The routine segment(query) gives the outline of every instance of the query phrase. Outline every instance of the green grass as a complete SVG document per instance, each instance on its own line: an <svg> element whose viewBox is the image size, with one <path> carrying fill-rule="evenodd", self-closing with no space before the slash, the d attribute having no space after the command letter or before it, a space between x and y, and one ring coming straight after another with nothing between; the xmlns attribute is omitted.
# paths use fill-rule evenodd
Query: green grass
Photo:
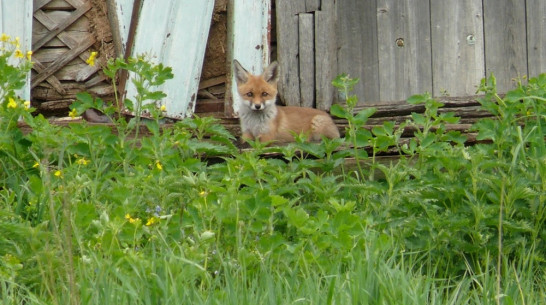
<svg viewBox="0 0 546 305"><path fill-rule="evenodd" d="M10 98L5 97L0 108L0 218L0 299L3 304L541 304L546 297L546 207L546 153L544 126L546 119L546 74L532 80L501 98L496 94L493 77L481 82L482 104L496 119L483 119L472 127L481 143L471 147L464 146L464 135L446 131L445 125L459 120L451 114L439 114L440 103L425 94L412 97L407 102L425 104L425 114L415 114L400 126L388 122L371 130L360 128L374 112L372 108L353 115L356 97L348 95L354 81L342 76L334 82L348 98L347 108L333 106L332 113L350 121L346 138L312 144L302 141L278 149L252 143L255 149L241 154L232 143L233 137L211 118L188 119L160 131L161 113L154 104L140 105L144 101L162 96L152 88L172 76L169 69L139 60L119 61L109 63L106 73L113 76L118 69L132 67L148 77L140 79L141 94L133 108L151 111L151 120L116 120L116 128L72 124L63 128L51 125L42 116L33 117L25 107L7 107ZM73 107L78 113L90 106L111 111L103 102L81 93ZM400 161L389 165L379 164L375 157L393 145L401 151ZM415 138L405 145L399 142L403 127L415 127ZM368 162L366 166L346 167L343 161L347 156ZM20 117L33 128L31 133L23 135L15 124ZM142 127L152 135L137 141L132 137ZM262 158L263 152L281 152L281 158ZM371 147L373 153L369 156L362 147Z"/></svg>

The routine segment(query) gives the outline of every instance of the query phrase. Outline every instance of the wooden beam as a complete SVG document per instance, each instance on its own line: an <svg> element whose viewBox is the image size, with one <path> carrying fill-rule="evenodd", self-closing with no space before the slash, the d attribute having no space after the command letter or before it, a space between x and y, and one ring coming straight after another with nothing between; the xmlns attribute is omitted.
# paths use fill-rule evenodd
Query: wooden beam
<svg viewBox="0 0 546 305"><path fill-rule="evenodd" d="M486 72L487 76L494 74L496 78L498 92L506 92L516 87L512 79L528 75L527 64L527 48L525 14L525 1L517 0L483 0L483 6L484 14L485 50Z"/></svg>
<svg viewBox="0 0 546 305"><path fill-rule="evenodd" d="M401 100L411 95L432 91L432 72L430 32L430 0L384 0L379 2L377 10L379 70L380 100L385 101L392 101Z"/></svg>
<svg viewBox="0 0 546 305"><path fill-rule="evenodd" d="M305 107L314 107L315 103L315 37L314 14L310 13L302 13L298 15L299 26L299 52L300 56L299 65L299 69L300 91L301 97L299 105Z"/></svg>
<svg viewBox="0 0 546 305"><path fill-rule="evenodd" d="M335 1L322 1L321 11L315 12L315 47L316 99L316 108L323 110L329 110L334 101L335 91L331 82L335 78L337 71L337 39L335 30L337 20L335 12Z"/></svg>

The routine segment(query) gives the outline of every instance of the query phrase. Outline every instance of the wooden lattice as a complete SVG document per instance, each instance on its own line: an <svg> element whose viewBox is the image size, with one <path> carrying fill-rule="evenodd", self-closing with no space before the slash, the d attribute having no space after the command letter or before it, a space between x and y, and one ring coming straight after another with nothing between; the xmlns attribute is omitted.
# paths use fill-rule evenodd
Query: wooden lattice
<svg viewBox="0 0 546 305"><path fill-rule="evenodd" d="M91 0L34 0L33 44L32 45L34 66L31 84L33 101L44 111L61 111L66 110L68 106L74 99L76 94L82 91L87 91L98 96L110 95L113 91L101 71L102 57L99 58L94 66L87 65L86 61L90 55L91 51L97 50L96 45L104 42L98 42L92 26L93 21L88 16L93 6Z"/></svg>

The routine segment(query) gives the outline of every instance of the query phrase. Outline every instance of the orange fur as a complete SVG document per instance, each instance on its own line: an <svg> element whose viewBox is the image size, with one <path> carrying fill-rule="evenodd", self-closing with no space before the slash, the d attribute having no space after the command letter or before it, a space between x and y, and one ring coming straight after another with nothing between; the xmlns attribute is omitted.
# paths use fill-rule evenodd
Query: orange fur
<svg viewBox="0 0 546 305"><path fill-rule="evenodd" d="M278 66L275 61L260 75L251 74L241 66L239 62L234 60L234 71L239 93L243 101L239 108L240 121L243 134L243 139L258 140L262 142L290 142L294 141L293 133L298 134L304 134L312 141L319 141L323 135L328 138L339 138L339 131L329 115L324 111L312 108L288 106L276 106L275 102L277 94Z"/></svg>

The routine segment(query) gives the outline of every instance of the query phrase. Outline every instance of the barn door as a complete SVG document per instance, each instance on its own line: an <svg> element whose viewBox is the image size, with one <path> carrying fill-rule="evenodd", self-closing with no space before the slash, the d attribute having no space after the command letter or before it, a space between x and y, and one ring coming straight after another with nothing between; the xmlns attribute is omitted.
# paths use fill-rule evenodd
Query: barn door
<svg viewBox="0 0 546 305"><path fill-rule="evenodd" d="M276 0L277 26L277 49L281 75L279 86L279 94L282 101L288 105L311 107L328 110L333 103L335 91L331 83L337 72L337 57L336 53L337 41L335 33L336 21L335 1L331 0Z"/></svg>

